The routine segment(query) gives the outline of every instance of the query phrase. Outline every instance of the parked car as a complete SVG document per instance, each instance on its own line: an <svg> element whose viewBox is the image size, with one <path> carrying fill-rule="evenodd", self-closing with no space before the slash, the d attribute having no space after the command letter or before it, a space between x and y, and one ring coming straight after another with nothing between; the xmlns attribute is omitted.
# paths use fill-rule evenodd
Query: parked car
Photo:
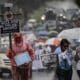
<svg viewBox="0 0 80 80"><path fill-rule="evenodd" d="M0 44L0 80L3 80L3 78L8 79L12 77L11 70L10 60L8 58L5 53L6 51L7 44Z"/></svg>

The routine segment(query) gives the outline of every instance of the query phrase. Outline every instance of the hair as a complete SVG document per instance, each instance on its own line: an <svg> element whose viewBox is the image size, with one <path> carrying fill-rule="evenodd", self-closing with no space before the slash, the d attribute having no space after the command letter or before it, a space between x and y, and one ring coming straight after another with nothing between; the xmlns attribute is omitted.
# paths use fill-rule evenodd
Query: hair
<svg viewBox="0 0 80 80"><path fill-rule="evenodd" d="M22 38L22 34L20 32L16 32L15 34L14 32L14 37L21 36Z"/></svg>
<svg viewBox="0 0 80 80"><path fill-rule="evenodd" d="M23 38L21 33L19 32L15 33L14 34L14 42L17 43L20 41L24 42L23 41ZM18 41L16 41L16 39L21 39Z"/></svg>
<svg viewBox="0 0 80 80"><path fill-rule="evenodd" d="M65 45L63 44L68 44L69 46L70 42L66 39L62 39L60 45L61 46Z"/></svg>

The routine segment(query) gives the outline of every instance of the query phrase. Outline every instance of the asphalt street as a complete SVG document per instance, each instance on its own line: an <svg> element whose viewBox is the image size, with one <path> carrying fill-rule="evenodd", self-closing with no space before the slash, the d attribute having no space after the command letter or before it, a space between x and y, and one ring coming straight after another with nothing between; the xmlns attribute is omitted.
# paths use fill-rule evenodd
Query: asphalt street
<svg viewBox="0 0 80 80"><path fill-rule="evenodd" d="M54 78L55 74L54 70L49 70L51 71L45 70L41 71L33 71L31 80L56 80ZM78 76L77 75L76 70L73 69L73 73L72 80L79 80ZM11 79L0 79L1 80L13 80ZM23 80L24 80L24 79L23 78Z"/></svg>
<svg viewBox="0 0 80 80"><path fill-rule="evenodd" d="M40 71L33 72L33 75L31 80L56 80L54 78L55 72L53 70L50 72L44 71L38 72ZM79 80L77 75L76 70L73 70L73 75L72 80Z"/></svg>

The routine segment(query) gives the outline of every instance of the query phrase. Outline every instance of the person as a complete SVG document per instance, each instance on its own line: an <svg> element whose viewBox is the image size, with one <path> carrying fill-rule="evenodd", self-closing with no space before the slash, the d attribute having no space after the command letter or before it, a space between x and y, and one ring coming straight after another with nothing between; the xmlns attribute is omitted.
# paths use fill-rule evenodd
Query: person
<svg viewBox="0 0 80 80"><path fill-rule="evenodd" d="M44 51L45 50L47 54L51 53L51 49L50 45L45 45L44 47Z"/></svg>
<svg viewBox="0 0 80 80"><path fill-rule="evenodd" d="M19 33L14 33L13 39L14 39L12 43L12 50L9 48L7 49L6 54L9 59L10 59L12 68L12 76L13 80L24 80L22 79L26 80L30 80L30 63L32 63L32 62L34 59L34 51L31 45L26 42L25 41L23 38L22 34L18 32ZM24 64L20 66L17 66L15 61L14 58L15 56L23 52L27 52L25 51L29 52L29 54L31 58L32 61L31 62L27 64Z"/></svg>
<svg viewBox="0 0 80 80"><path fill-rule="evenodd" d="M72 24L73 28L80 28L80 12L77 13L73 15L71 20L72 20L73 23Z"/></svg>
<svg viewBox="0 0 80 80"><path fill-rule="evenodd" d="M70 42L66 39L62 39L60 43L60 46L56 49L54 53L57 55L58 64L57 65L56 73L59 80L72 80L72 59L73 61L72 49L68 46L70 46Z"/></svg>
<svg viewBox="0 0 80 80"><path fill-rule="evenodd" d="M79 45L76 49L76 53L75 57L76 65L77 73L79 77L79 80L80 80L80 47Z"/></svg>
<svg viewBox="0 0 80 80"><path fill-rule="evenodd" d="M42 63L41 56L43 53L43 47L44 46L40 45L36 48L35 53L35 59L33 63L34 70L35 69L39 71L43 69L44 68Z"/></svg>

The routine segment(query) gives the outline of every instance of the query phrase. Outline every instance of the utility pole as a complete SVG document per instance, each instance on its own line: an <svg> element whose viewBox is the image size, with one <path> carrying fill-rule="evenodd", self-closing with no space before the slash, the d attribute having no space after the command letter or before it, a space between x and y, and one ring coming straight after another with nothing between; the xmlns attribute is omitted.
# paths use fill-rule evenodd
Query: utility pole
<svg viewBox="0 0 80 80"><path fill-rule="evenodd" d="M3 18L1 22L2 23L1 26L0 30L1 34L5 34L8 33L9 35L9 42L10 48L12 51L12 38L11 37L12 33L17 32L19 32L20 28L19 30L19 21L18 21L15 19L14 18L15 15L22 15L19 13L20 14L13 13L11 9L13 5L14 4L6 3L5 2L4 6L3 10L4 9L3 11L4 13L0 15L0 17L2 17Z"/></svg>

